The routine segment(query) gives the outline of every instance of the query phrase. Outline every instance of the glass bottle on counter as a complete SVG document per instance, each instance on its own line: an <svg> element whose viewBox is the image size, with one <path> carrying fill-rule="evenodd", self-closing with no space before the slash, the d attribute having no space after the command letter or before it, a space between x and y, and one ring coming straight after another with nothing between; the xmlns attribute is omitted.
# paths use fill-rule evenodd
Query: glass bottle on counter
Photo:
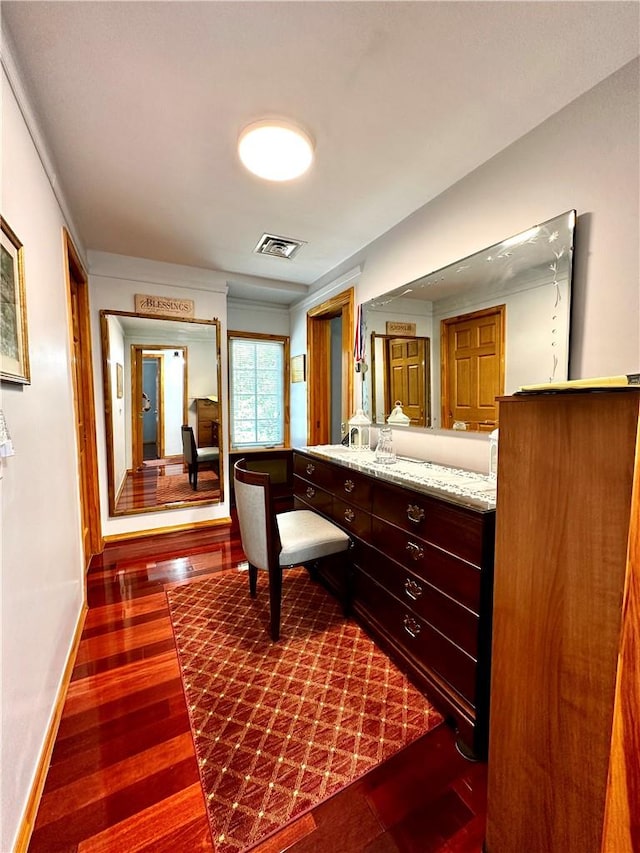
<svg viewBox="0 0 640 853"><path fill-rule="evenodd" d="M396 455L393 449L392 429L389 427L380 427L378 435L378 441L375 453L375 462L383 464L393 464L396 460Z"/></svg>

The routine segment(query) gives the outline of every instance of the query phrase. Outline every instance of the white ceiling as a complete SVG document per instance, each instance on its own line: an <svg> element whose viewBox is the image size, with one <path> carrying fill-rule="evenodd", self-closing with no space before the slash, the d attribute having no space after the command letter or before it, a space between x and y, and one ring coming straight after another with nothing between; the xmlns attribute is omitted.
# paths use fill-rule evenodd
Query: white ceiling
<svg viewBox="0 0 640 853"><path fill-rule="evenodd" d="M83 2L2 2L3 28L8 29L12 53L49 148L49 155L81 240L90 249L231 272L231 293L286 303L300 297L300 289L261 288L251 276L310 284L601 80L639 54L639 2L307 2ZM237 134L247 123L268 116L283 116L301 122L316 140L316 162L307 176L286 184L267 183L246 173L236 155ZM307 241L293 261L256 255L252 250L264 232Z"/></svg>

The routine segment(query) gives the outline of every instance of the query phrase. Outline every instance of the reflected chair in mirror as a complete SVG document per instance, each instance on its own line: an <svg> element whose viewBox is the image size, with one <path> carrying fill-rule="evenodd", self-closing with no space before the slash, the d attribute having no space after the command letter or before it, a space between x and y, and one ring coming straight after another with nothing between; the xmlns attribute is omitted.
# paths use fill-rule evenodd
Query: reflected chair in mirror
<svg viewBox="0 0 640 853"><path fill-rule="evenodd" d="M283 568L303 565L312 571L322 559L335 557L344 561L345 583L343 587L347 590L343 604L346 615L350 601L350 559L348 554L351 544L350 537L336 525L312 510L294 510L276 514L273 509L269 473L247 470L244 458L234 464L234 490L242 547L249 564L249 588L251 597L257 597L258 569L267 570L269 579L270 629L272 640L277 641L280 635L280 623Z"/></svg>
<svg viewBox="0 0 640 853"><path fill-rule="evenodd" d="M204 447L198 448L196 444L193 429L187 425L183 425L181 429L183 452L185 462L188 468L189 483L194 491L197 491L198 473L200 468L206 465L210 465L219 477L219 460L220 454L219 447Z"/></svg>

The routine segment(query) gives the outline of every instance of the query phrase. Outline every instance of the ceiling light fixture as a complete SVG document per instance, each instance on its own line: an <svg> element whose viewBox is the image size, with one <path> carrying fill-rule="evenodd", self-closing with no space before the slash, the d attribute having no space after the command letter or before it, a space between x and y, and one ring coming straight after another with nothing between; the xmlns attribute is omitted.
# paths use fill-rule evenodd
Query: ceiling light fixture
<svg viewBox="0 0 640 853"><path fill-rule="evenodd" d="M293 179L305 173L313 161L313 143L309 135L292 123L278 120L262 120L249 125L241 132L238 142L238 150L241 161L248 170L260 177L272 181L285 181Z"/></svg>

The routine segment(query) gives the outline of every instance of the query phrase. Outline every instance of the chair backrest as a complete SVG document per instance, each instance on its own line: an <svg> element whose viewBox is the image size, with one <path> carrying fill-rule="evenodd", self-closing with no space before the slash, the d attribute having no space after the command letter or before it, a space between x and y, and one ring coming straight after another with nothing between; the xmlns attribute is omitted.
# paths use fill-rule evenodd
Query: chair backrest
<svg viewBox="0 0 640 853"><path fill-rule="evenodd" d="M277 565L281 545L274 513L271 494L270 477L268 473L248 470L244 459L239 459L234 466L234 490L242 547L249 563L261 569L268 569L270 564Z"/></svg>
<svg viewBox="0 0 640 853"><path fill-rule="evenodd" d="M189 464L193 464L197 459L197 450L192 426L186 425L182 425L181 430L182 444L185 461Z"/></svg>

